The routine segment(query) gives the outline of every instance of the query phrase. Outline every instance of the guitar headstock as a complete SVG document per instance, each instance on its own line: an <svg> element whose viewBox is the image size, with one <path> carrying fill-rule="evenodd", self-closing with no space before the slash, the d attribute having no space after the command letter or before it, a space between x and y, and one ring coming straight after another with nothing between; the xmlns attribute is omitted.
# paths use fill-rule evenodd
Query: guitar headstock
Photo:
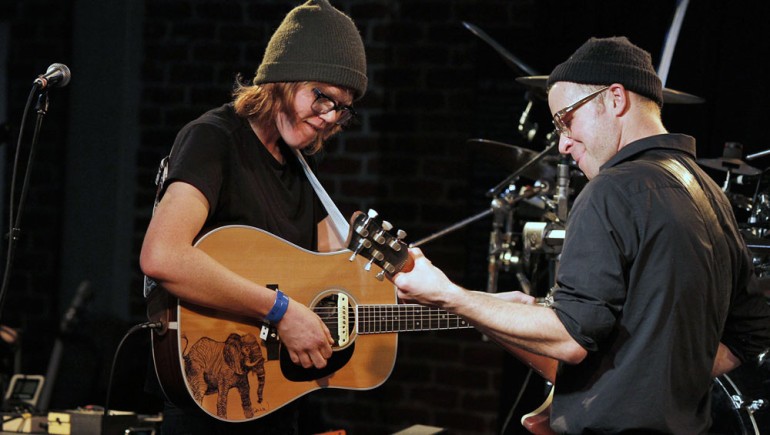
<svg viewBox="0 0 770 435"><path fill-rule="evenodd" d="M355 212L350 220L351 226L346 245L353 252L350 261L354 259L356 255L360 255L370 260L365 267L368 271L373 263L382 268L382 272L378 273L376 278L382 280L384 275L390 279L397 273L401 271L407 272L413 268L413 261L408 254L408 245L401 240L407 236L403 230L398 230L395 237L388 232L393 228L390 223L381 219L376 211L370 209L366 214L360 211Z"/></svg>

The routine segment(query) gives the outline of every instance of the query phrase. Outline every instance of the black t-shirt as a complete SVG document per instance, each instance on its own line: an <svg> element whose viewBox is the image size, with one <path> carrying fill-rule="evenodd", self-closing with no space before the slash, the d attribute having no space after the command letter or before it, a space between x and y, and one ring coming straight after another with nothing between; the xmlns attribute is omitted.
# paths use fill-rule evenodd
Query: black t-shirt
<svg viewBox="0 0 770 435"><path fill-rule="evenodd" d="M168 174L164 188L176 181L186 182L200 190L209 202L210 211L199 237L214 229L227 225L246 225L259 228L305 249L313 250L317 248L317 224L327 215L296 157L285 143L279 142L286 164L279 164L259 140L246 119L239 117L230 103L209 111L185 126L177 135L168 160ZM189 434L233 434L237 433L284 434L298 434L300 399L253 421L241 423L229 423L217 420L196 409L179 409L167 402L164 411L163 430L170 433ZM308 156L308 164L314 169L316 160ZM157 384L149 388L157 390Z"/></svg>
<svg viewBox="0 0 770 435"><path fill-rule="evenodd" d="M316 248L317 224L326 216L300 164L287 146L280 141L286 164L279 164L259 140L246 119L237 116L231 103L209 111L185 126L178 134L170 155L167 185L175 181L182 181L192 185L202 192L209 202L210 211L201 235L217 227L234 224L247 225L262 229L303 248L312 250ZM315 161L308 157L309 164L313 167Z"/></svg>

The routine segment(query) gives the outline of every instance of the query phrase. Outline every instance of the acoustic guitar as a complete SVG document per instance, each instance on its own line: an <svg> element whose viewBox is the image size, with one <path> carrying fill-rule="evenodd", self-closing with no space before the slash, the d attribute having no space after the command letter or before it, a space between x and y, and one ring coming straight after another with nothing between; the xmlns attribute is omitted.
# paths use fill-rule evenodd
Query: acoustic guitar
<svg viewBox="0 0 770 435"><path fill-rule="evenodd" d="M156 286L148 297L148 317L164 326L152 333L152 346L155 369L164 393L178 407L198 407L213 417L227 422L242 422L260 418L315 390L326 388L361 390L373 389L386 381L394 367L399 332L467 328L471 327L464 319L440 309L413 304L397 304L395 286L388 280L401 270L409 271L413 265L404 242L388 232L390 226L371 211L367 214L358 212L352 217L350 234L346 243L349 249L332 253L319 253L308 251L259 229L246 226L226 226L206 233L195 245L230 270L260 285L281 290L291 298L291 302L304 304L314 310L326 324L335 340L333 355L324 369L306 369L292 363L274 329L256 319L239 316L178 300L160 286Z"/></svg>

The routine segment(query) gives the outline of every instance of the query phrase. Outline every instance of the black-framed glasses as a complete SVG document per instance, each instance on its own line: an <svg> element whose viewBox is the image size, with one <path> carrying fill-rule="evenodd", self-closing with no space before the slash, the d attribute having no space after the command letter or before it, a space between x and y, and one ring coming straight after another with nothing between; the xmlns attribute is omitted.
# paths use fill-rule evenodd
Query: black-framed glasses
<svg viewBox="0 0 770 435"><path fill-rule="evenodd" d="M571 138L571 132L566 120L567 116L589 102L603 92L610 88L610 86L606 86L592 93L572 104L556 112L553 116L553 123L558 133L568 138Z"/></svg>
<svg viewBox="0 0 770 435"><path fill-rule="evenodd" d="M317 88L313 88L312 90L315 96L315 99L310 108L318 115L323 115L335 110L338 115L335 124L345 127L349 125L357 115L353 107L348 105L340 105L330 97L326 95Z"/></svg>

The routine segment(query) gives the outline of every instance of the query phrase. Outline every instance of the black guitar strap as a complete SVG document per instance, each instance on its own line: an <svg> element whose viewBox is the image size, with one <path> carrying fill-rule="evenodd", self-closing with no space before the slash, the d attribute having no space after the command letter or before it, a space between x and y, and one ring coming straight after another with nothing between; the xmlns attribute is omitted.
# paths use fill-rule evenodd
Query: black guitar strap
<svg viewBox="0 0 770 435"><path fill-rule="evenodd" d="M156 193L152 211L154 213L160 200L161 194L163 191L168 174L168 162L169 156L165 156L161 161L155 179L156 189ZM145 275L143 281L143 294L146 299L156 286L157 288L157 283L152 279Z"/></svg>
<svg viewBox="0 0 770 435"><path fill-rule="evenodd" d="M161 161L155 178L156 192L155 199L153 207L153 213L159 202L161 194L165 186L165 183L168 176L168 164L169 156L165 156Z"/></svg>

